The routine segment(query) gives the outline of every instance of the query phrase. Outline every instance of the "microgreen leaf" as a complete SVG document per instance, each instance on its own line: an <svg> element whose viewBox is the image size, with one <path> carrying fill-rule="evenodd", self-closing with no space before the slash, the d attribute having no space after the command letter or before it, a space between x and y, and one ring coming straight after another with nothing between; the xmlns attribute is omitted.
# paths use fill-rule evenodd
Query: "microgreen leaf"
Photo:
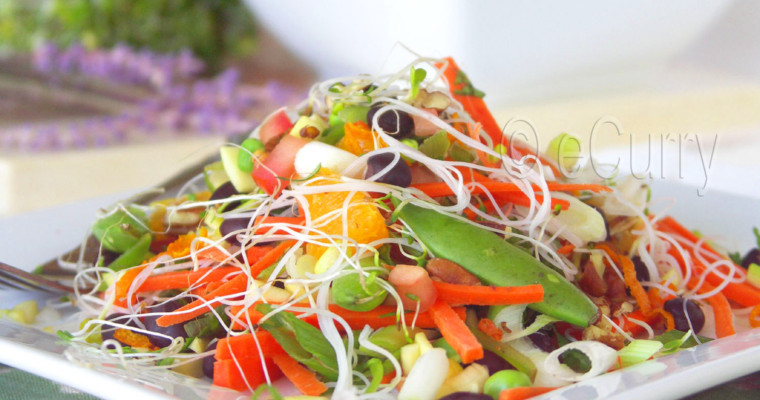
<svg viewBox="0 0 760 400"><path fill-rule="evenodd" d="M63 330L58 330L56 333L58 337L67 342L70 342L74 337L70 332Z"/></svg>
<svg viewBox="0 0 760 400"><path fill-rule="evenodd" d="M410 98L412 99L416 98L419 92L421 82L425 79L427 72L422 68L417 68L411 67L410 76L411 85L411 89Z"/></svg>
<svg viewBox="0 0 760 400"><path fill-rule="evenodd" d="M337 380L337 361L335 352L332 346L319 329L296 317L292 312L279 312L271 316L259 326L269 332L288 354L296 360L320 374L329 380ZM272 306L267 304L258 304L255 309L263 314L268 314L273 310Z"/></svg>

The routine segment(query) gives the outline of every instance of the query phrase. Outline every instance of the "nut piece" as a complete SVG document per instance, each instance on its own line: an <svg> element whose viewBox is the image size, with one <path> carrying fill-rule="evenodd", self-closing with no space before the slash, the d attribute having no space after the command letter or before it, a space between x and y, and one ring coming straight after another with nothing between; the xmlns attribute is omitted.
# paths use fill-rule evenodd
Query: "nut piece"
<svg viewBox="0 0 760 400"><path fill-rule="evenodd" d="M480 280L474 275L455 262L446 259L438 258L433 258L426 263L426 269L432 278L446 283L466 285L481 285Z"/></svg>

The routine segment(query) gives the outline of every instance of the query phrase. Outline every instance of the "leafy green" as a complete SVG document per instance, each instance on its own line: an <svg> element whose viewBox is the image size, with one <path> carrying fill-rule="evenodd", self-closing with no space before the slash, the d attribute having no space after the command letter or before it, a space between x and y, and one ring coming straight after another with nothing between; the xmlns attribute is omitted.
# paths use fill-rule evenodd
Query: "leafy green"
<svg viewBox="0 0 760 400"><path fill-rule="evenodd" d="M329 380L336 380L338 376L338 371L336 355L332 346L319 329L296 317L292 312L280 312L271 316L259 326L269 332L288 354L296 360ZM258 304L255 310L266 315L271 312L273 307L267 304Z"/></svg>
<svg viewBox="0 0 760 400"><path fill-rule="evenodd" d="M56 333L58 337L67 342L70 342L74 337L71 333L65 330L58 330Z"/></svg>
<svg viewBox="0 0 760 400"><path fill-rule="evenodd" d="M183 327L188 337L196 337L205 338L210 337L217 333L219 333L223 330L222 326L214 313L208 312L200 317L185 323ZM226 324L229 323L229 318L224 311L225 306L219 306L214 309Z"/></svg>
<svg viewBox="0 0 760 400"><path fill-rule="evenodd" d="M419 91L421 82L425 79L427 72L422 68L417 68L411 67L410 75L411 87L410 98L412 99L416 98Z"/></svg>
<svg viewBox="0 0 760 400"><path fill-rule="evenodd" d="M448 138L447 131L441 130L436 133L425 140L419 145L419 149L421 152L429 157L442 160L446 155L451 144Z"/></svg>
<svg viewBox="0 0 760 400"><path fill-rule="evenodd" d="M685 332L677 330L671 330L653 338L653 340L662 342L664 346L661 351L662 354L670 354L675 352L680 349L693 347L701 343L705 343L711 341L712 339L696 335L700 342L695 339L695 335L691 332Z"/></svg>

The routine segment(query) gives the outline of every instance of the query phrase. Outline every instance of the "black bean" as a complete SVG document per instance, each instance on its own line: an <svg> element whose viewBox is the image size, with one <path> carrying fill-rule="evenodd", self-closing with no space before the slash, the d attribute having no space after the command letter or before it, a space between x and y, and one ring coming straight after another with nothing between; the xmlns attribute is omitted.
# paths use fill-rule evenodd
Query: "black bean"
<svg viewBox="0 0 760 400"><path fill-rule="evenodd" d="M756 248L753 248L746 254L742 260L741 266L747 270L752 263L760 265L760 249Z"/></svg>
<svg viewBox="0 0 760 400"><path fill-rule="evenodd" d="M500 356L488 350L484 350L484 357L474 362L485 366L488 370L490 375L502 370L509 369L516 369Z"/></svg>
<svg viewBox="0 0 760 400"><path fill-rule="evenodd" d="M404 160L399 157L396 162L390 170L375 179L375 181L403 187L408 187L411 183L411 170ZM371 156L367 162L367 167L364 175L366 179L374 175L384 169L396 160L396 155L392 153L384 153Z"/></svg>
<svg viewBox="0 0 760 400"><path fill-rule="evenodd" d="M556 342L552 336L545 332L540 330L532 334L528 335L528 337L534 345L543 351L547 352L551 352L558 348Z"/></svg>
<svg viewBox="0 0 760 400"><path fill-rule="evenodd" d="M183 324L177 324L166 327L159 326L155 321L161 316L159 315L144 316L144 322L146 330L162 334L167 335L173 338L180 337L185 337L186 333ZM182 306L183 304L177 301L169 301L146 309L145 313L168 313L174 311ZM162 336L154 335L147 335L151 343L155 346L160 347L164 347L168 346L172 343L171 339Z"/></svg>
<svg viewBox="0 0 760 400"><path fill-rule="evenodd" d="M398 138L403 138L411 136L414 132L414 120L409 114L400 110L392 109L383 112L378 118L378 124L381 129L387 133ZM385 105L384 104L372 106L368 112L367 117L367 123L372 126L373 119L378 110Z"/></svg>
<svg viewBox="0 0 760 400"><path fill-rule="evenodd" d="M231 181L228 181L217 188L212 194L210 198L211 201L220 200L226 199L237 194L240 194L235 188ZM224 211L232 210L238 207L242 202L238 200L226 204L224 207Z"/></svg>
<svg viewBox="0 0 760 400"><path fill-rule="evenodd" d="M639 256L633 256L631 259L635 267L636 277L639 282L646 282L650 280L650 276L648 268L646 266Z"/></svg>
<svg viewBox="0 0 760 400"><path fill-rule="evenodd" d="M248 228L249 218L242 218L230 217L224 219L219 228L220 233L224 236L226 241L233 245L240 246L241 244L237 237L240 232Z"/></svg>
<svg viewBox="0 0 760 400"><path fill-rule="evenodd" d="M204 375L208 377L213 379L214 364L215 360L214 354L211 354L203 359L202 368ZM211 343L206 350L207 351L213 350L217 348L218 341L214 341L216 342Z"/></svg>
<svg viewBox="0 0 760 400"><path fill-rule="evenodd" d="M439 400L494 400L491 396L484 394L475 393L469 392L455 392L440 398Z"/></svg>
<svg viewBox="0 0 760 400"><path fill-rule="evenodd" d="M671 313L674 319L675 329L685 332L689 330L689 321L691 321L691 325L695 333L699 333L703 327L705 322L705 316L698 304L694 301L682 298L681 297L665 301L664 308L667 312Z"/></svg>

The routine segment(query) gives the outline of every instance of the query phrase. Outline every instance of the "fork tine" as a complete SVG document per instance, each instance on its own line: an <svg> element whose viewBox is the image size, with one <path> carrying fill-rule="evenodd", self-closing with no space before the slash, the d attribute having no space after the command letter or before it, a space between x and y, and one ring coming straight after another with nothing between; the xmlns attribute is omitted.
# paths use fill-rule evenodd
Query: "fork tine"
<svg viewBox="0 0 760 400"><path fill-rule="evenodd" d="M73 293L72 288L29 273L4 263L0 262L0 279L5 283L18 289L33 290L40 290L52 293Z"/></svg>
<svg viewBox="0 0 760 400"><path fill-rule="evenodd" d="M0 269L0 283L7 288L12 289L26 291L43 291L53 293L58 293L62 290L58 288L55 289L30 280L26 280L4 270L5 269Z"/></svg>

